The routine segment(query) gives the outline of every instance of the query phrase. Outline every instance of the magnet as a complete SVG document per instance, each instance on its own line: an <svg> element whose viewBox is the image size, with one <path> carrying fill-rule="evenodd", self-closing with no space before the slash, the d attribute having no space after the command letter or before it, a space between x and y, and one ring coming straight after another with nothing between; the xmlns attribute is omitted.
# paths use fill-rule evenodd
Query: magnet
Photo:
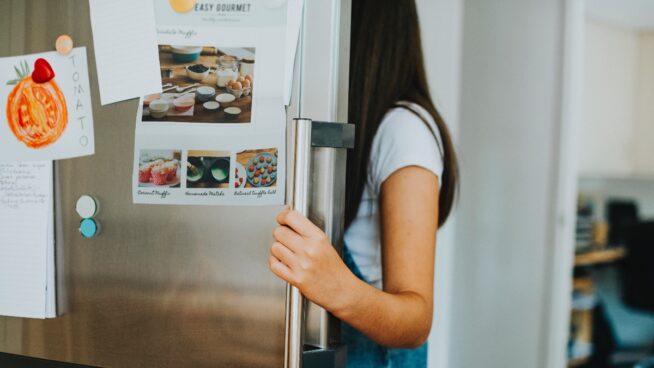
<svg viewBox="0 0 654 368"><path fill-rule="evenodd" d="M185 13L190 12L194 8L197 1L198 0L169 0L170 5L175 12L180 13Z"/></svg>
<svg viewBox="0 0 654 368"><path fill-rule="evenodd" d="M85 238L91 238L95 237L99 235L100 229L99 223L95 220L90 218L86 218L81 220L80 224L79 229L80 234Z"/></svg>
<svg viewBox="0 0 654 368"><path fill-rule="evenodd" d="M89 195L83 195L77 200L76 207L76 211L79 215L81 217L85 219L93 217L97 215L99 208L98 203L95 198Z"/></svg>
<svg viewBox="0 0 654 368"><path fill-rule="evenodd" d="M62 55L68 55L72 50L74 45L73 42L72 38L68 35L63 34L65 35L60 35L56 40L55 45L57 52Z"/></svg>

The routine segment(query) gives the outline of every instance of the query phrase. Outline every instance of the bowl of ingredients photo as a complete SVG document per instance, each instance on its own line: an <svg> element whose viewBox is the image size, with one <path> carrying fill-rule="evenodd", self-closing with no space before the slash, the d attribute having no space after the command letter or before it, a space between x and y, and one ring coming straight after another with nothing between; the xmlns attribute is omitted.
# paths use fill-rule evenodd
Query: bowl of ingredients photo
<svg viewBox="0 0 654 368"><path fill-rule="evenodd" d="M202 47L190 46L171 46L171 50L174 61L180 63L185 63L192 62L198 59L202 51Z"/></svg>
<svg viewBox="0 0 654 368"><path fill-rule="evenodd" d="M206 102L211 100L215 96L216 90L212 87L205 86L197 87L196 94L197 97L200 102Z"/></svg>
<svg viewBox="0 0 654 368"><path fill-rule="evenodd" d="M226 182L229 178L230 161L226 158L219 158L215 160L211 166L211 175L216 182L221 183Z"/></svg>
<svg viewBox="0 0 654 368"><path fill-rule="evenodd" d="M204 109L208 110L209 111L215 111L219 109L221 104L215 101L209 101L204 103L203 104Z"/></svg>
<svg viewBox="0 0 654 368"><path fill-rule="evenodd" d="M235 101L236 97L230 93L222 93L218 95L215 97L216 101L222 104L227 104Z"/></svg>
<svg viewBox="0 0 654 368"><path fill-rule="evenodd" d="M224 109L224 112L227 119L237 119L239 115L240 115L242 111L240 108L236 107L229 107Z"/></svg>
<svg viewBox="0 0 654 368"><path fill-rule="evenodd" d="M170 106L168 102L164 100L158 99L149 103L150 116L153 118L160 119L166 116L170 108Z"/></svg>
<svg viewBox="0 0 654 368"><path fill-rule="evenodd" d="M204 174L204 166L202 161L198 158L194 157L189 157L187 164L187 181L192 182L198 182L203 178Z"/></svg>
<svg viewBox="0 0 654 368"><path fill-rule="evenodd" d="M193 80L196 81L202 81L208 76L210 68L201 64L194 64L196 65L191 65L186 67L185 69L188 77Z"/></svg>
<svg viewBox="0 0 654 368"><path fill-rule="evenodd" d="M190 94L186 94L173 100L174 109L180 112L184 112L188 111L194 106L195 102L195 98L194 96Z"/></svg>

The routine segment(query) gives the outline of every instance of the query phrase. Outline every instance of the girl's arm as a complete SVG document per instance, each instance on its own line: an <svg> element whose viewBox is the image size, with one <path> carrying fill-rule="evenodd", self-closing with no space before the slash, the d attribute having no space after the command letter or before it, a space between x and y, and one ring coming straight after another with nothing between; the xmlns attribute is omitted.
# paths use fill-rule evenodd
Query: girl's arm
<svg viewBox="0 0 654 368"><path fill-rule="evenodd" d="M269 264L273 273L298 288L304 296L363 333L378 343L390 347L414 348L423 344L427 338L431 327L433 303L433 287L435 240L438 225L438 179L431 171L411 165L395 172L382 184L380 197L383 274L383 292L360 280L350 272L322 231L296 211L284 211L277 216L280 226L275 229Z"/></svg>

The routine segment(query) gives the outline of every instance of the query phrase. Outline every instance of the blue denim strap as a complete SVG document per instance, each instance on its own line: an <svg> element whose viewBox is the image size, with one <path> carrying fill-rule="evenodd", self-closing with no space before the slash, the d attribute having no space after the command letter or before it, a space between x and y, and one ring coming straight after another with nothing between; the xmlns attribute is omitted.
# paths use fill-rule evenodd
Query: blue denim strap
<svg viewBox="0 0 654 368"><path fill-rule="evenodd" d="M357 277L365 282L368 282L362 274L360 270L356 264L347 246L348 245L344 245L343 250L343 258L344 262L353 274Z"/></svg>

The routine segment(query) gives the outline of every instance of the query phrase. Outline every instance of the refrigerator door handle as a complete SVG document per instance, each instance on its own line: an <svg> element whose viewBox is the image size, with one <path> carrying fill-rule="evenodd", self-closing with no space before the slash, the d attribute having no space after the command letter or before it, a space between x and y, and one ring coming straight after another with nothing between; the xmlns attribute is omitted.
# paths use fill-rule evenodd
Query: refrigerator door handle
<svg viewBox="0 0 654 368"><path fill-rule="evenodd" d="M292 186L290 191L292 208L316 222L317 226L324 225L323 229L335 246L339 245L342 229L343 205L344 197L334 196L335 187L343 188L345 184L345 150L354 147L355 128L352 124L321 122L299 118L292 121L292 136L294 141L293 170L293 178L289 182ZM343 346L337 342L340 334L330 321L337 321L323 309L305 300L298 289L289 284L286 291L286 305L285 368L301 368L303 363L312 368L325 367L344 367L346 354ZM307 322L313 323L308 332ZM335 177L341 181L332 182ZM330 201L334 203L328 204L324 203Z"/></svg>
<svg viewBox="0 0 654 368"><path fill-rule="evenodd" d="M311 141L312 121L308 119L294 119L292 128L294 139L294 158L292 188L292 208L302 214L308 217L310 196L309 187L311 176ZM300 291L294 286L287 284L286 297L286 310L285 359L284 368L301 368L302 364L304 314L303 311L304 299Z"/></svg>

